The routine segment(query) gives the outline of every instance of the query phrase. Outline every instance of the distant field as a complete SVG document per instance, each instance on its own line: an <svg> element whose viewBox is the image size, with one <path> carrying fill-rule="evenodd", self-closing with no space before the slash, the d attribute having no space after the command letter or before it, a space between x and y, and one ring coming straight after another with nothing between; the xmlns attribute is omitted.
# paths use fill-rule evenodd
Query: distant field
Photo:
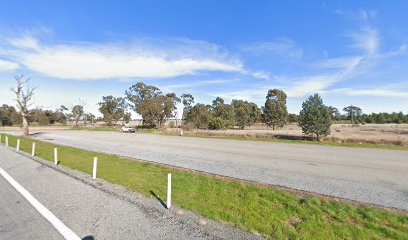
<svg viewBox="0 0 408 240"><path fill-rule="evenodd" d="M408 146L408 124L370 124L355 126L353 127L349 124L333 124L331 128L331 134L324 140L330 142L338 143L361 144L380 144L400 146ZM191 130L191 135L197 134L196 135L220 137L232 137L254 139L272 139L295 140L302 140L304 137L300 127L296 125L287 125L282 128L283 129L273 130L262 124L259 124L243 130L238 129L220 130L195 130ZM169 128L164 131L170 134L178 134L181 129Z"/></svg>

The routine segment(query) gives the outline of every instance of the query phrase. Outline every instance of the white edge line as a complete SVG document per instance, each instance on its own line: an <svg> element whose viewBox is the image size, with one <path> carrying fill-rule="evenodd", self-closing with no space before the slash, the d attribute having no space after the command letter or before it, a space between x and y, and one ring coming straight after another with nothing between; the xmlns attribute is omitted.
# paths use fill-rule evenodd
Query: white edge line
<svg viewBox="0 0 408 240"><path fill-rule="evenodd" d="M4 170L0 167L0 173L3 177L5 179L38 211L44 218L52 224L55 228L65 239L70 240L81 240L81 238L77 235L70 229L61 221L50 211L35 198L15 180Z"/></svg>

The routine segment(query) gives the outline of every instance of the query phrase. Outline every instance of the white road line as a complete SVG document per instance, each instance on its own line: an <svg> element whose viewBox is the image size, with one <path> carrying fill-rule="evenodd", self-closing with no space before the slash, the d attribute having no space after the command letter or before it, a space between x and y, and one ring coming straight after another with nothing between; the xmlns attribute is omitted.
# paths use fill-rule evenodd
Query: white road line
<svg viewBox="0 0 408 240"><path fill-rule="evenodd" d="M81 240L81 238L77 235L62 222L50 211L36 199L25 189L16 181L5 171L0 167L0 173L3 177L5 179L38 211L45 219L49 221L64 238L68 240Z"/></svg>

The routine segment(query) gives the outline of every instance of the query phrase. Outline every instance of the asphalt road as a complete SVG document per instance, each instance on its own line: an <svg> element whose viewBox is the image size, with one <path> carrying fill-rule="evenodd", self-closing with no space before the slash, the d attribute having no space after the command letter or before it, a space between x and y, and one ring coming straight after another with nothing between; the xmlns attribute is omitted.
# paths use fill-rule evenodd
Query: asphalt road
<svg viewBox="0 0 408 240"><path fill-rule="evenodd" d="M41 140L87 149L126 156L136 158L238 178L276 185L369 203L408 210L408 151L337 147L314 145L248 141L153 135L155 134L128 134L116 132L73 131L65 130L51 130L38 136Z"/></svg>
<svg viewBox="0 0 408 240"><path fill-rule="evenodd" d="M47 239L63 239L50 223L45 220L16 190L6 181L0 176L0 239L17 240Z"/></svg>
<svg viewBox="0 0 408 240"><path fill-rule="evenodd" d="M19 183L47 208L69 228L82 238L87 239L188 239L260 239L254 235L235 229L228 225L206 220L208 224L204 226L197 223L201 217L189 212L176 212L177 208L170 210L165 209L155 198L147 198L118 186L106 182L102 180L92 180L90 176L59 166L54 166L49 162L40 163L18 153L11 149L0 145L0 167ZM58 232L16 191L0 176L0 239L62 239Z"/></svg>

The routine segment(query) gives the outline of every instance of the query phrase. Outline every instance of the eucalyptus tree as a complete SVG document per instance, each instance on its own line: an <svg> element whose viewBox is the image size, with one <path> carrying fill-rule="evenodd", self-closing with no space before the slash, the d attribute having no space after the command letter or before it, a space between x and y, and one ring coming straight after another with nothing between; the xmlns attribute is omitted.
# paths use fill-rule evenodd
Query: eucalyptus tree
<svg viewBox="0 0 408 240"><path fill-rule="evenodd" d="M263 112L264 120L267 126L273 128L274 131L276 127L280 128L282 127L287 123L288 113L286 103L287 96L285 92L281 90L277 89L270 89L266 97L266 101L264 107L262 108Z"/></svg>

